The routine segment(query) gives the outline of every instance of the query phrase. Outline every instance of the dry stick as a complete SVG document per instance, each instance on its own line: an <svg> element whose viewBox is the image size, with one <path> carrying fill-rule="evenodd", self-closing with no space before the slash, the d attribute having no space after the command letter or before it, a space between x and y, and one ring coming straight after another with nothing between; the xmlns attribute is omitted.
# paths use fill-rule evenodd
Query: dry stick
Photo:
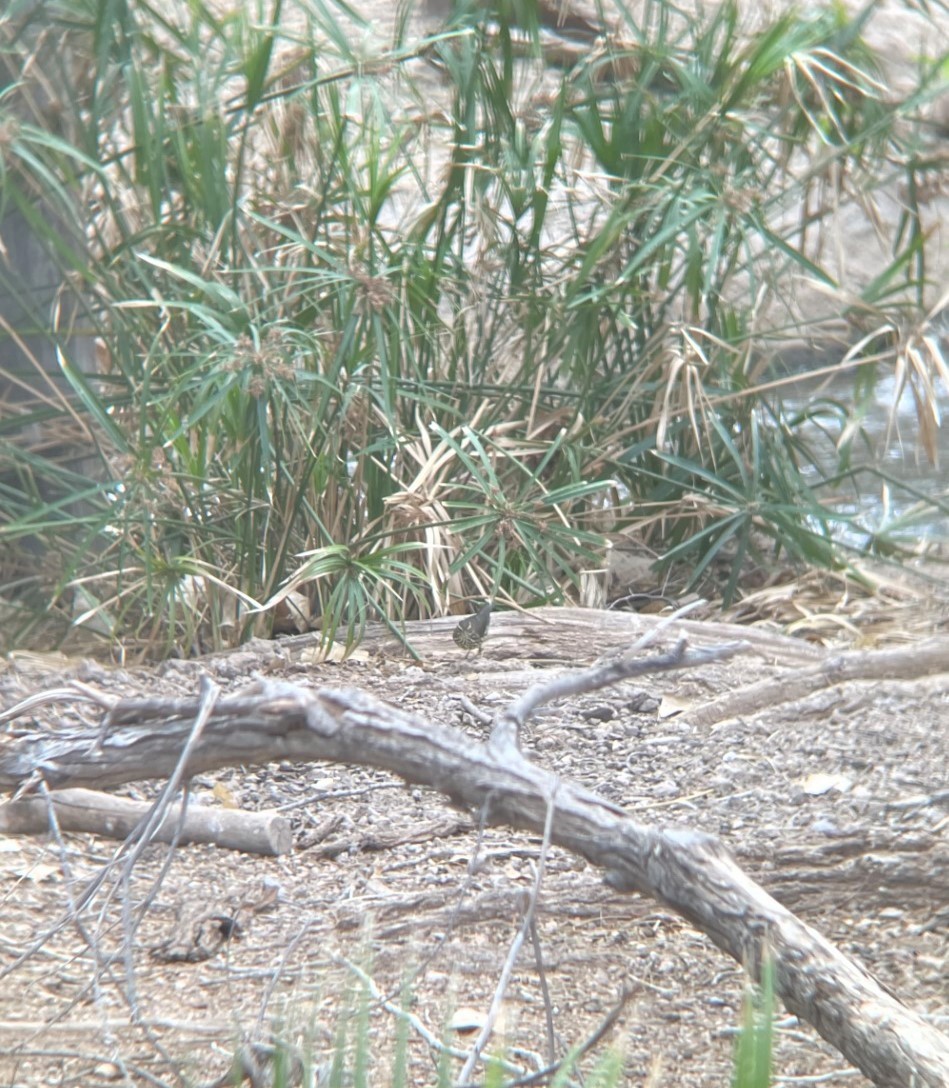
<svg viewBox="0 0 949 1088"><path fill-rule="evenodd" d="M623 680L649 673L700 666L711 662L724 660L749 647L747 642L732 642L704 649L688 649L686 638L681 638L669 654L635 660L628 654L618 660L564 675L533 686L500 715L489 738L488 745L500 751L519 748L518 740L520 728L538 707L555 699L582 694L614 685ZM640 643L645 644L653 640L654 632L650 631Z"/></svg>
<svg viewBox="0 0 949 1088"><path fill-rule="evenodd" d="M199 741L220 694L220 688L207 676L202 676L200 702L193 726L172 773L152 807L100 875L103 879L117 861L122 850L127 849L118 878L103 901L99 912L100 926L104 923L107 907L121 886L125 891L122 902L123 958L125 965L125 986L119 988L128 1006L132 1022L138 1025L157 1053L180 1075L178 1068L161 1040L145 1022L138 1007L136 991L136 974L133 946L134 932L154 901L170 869L187 814L190 782L186 780L175 829L161 866L148 892L136 909L138 922L132 918L130 880L135 866L157 831L164 823L182 780L191 753Z"/></svg>
<svg viewBox="0 0 949 1088"><path fill-rule="evenodd" d="M50 821L49 804L54 806L59 827L62 831L92 833L106 838L123 840L139 833L143 821L153 809L153 802L137 801L96 790L75 789L48 791L44 798L26 797L0 806L0 835L41 834L48 830ZM255 812L191 803L183 813L178 801L169 806L167 818L151 836L151 842L206 843L224 848L273 856L288 853L292 847L292 833L289 821L277 813L289 808L315 805L317 798L310 796L274 810ZM377 788L405 788L400 783Z"/></svg>
<svg viewBox="0 0 949 1088"><path fill-rule="evenodd" d="M8 708L0 711L0 725L13 720L27 711L47 704L65 701L72 703L84 701L96 705L101 709L109 710L119 701L116 697L103 694L80 681L73 681L68 688L50 689L33 694Z"/></svg>
<svg viewBox="0 0 949 1088"><path fill-rule="evenodd" d="M881 1088L949 1088L949 1039L882 989L870 976L755 884L714 837L691 829L642 826L613 804L570 782L561 781L551 841L605 869L612 886L649 895L686 918L757 977L761 947L766 943L775 957L777 990L789 1010L809 1022ZM466 810L486 806L488 821L539 831L547 819L547 802L557 777L526 760L513 743L478 744L458 733L352 689L305 690L286 683L260 682L241 694L220 700L186 771L191 774L224 766L284 760L327 760L382 768L412 783L435 787ZM39 767L50 786L108 784L172 773L196 712L195 700L122 701L108 713L98 737L64 723L55 733L29 733L0 748L0 789L14 790ZM710 654L680 650L673 656L681 667L730 655ZM627 664L633 672L674 667L668 655ZM519 715L508 713L509 728L516 732Z"/></svg>
<svg viewBox="0 0 949 1088"><path fill-rule="evenodd" d="M536 912L537 903L546 868L546 862L550 845L557 786L555 782L548 798L543 840L533 885L522 925L512 944L500 975L487 1016L458 1078L457 1084L466 1085L469 1081L483 1049L495 1026L520 949L529 931Z"/></svg>
<svg viewBox="0 0 949 1088"><path fill-rule="evenodd" d="M124 892L121 905L124 936L123 943L123 954L126 970L126 999L134 1020L141 1020L141 1015L137 1007L135 966L133 948L135 931L154 901L171 867L184 825L190 794L190 779L182 788L182 800L174 833L159 870L142 902L136 907L137 919L133 918L132 907L131 877L137 860L141 853L130 852L124 863L111 893L103 903L99 913L100 923L105 923L107 905L117 889L122 888ZM173 793L166 788L156 802L152 817L160 809L163 817L157 822L146 817L144 828L137 846L149 843L169 810ZM214 701L209 701L205 692L206 705L209 713Z"/></svg>
<svg viewBox="0 0 949 1088"><path fill-rule="evenodd" d="M71 919L80 938L93 954L97 964L102 964L96 936L88 931L81 916L82 904L75 899L72 892L73 878L68 849L62 835L55 809L50 800L50 792L46 787L45 782L40 782L39 790L47 806L50 831L57 846L67 900L67 911L54 930L48 931L50 936ZM99 987L99 971L94 971L90 985L93 992L94 1006L99 1007L102 996ZM35 947L15 961L14 965L35 951ZM72 1002L68 1008L74 1007Z"/></svg>
<svg viewBox="0 0 949 1088"><path fill-rule="evenodd" d="M99 954L97 938L86 931L81 921L81 913L102 886L123 851L128 851L118 881L104 901L99 914L101 924L107 907L120 885L127 885L133 868L164 818L182 778L189 759L211 716L220 690L208 677L201 677L202 695L194 723L168 780L159 797L139 825L74 901L71 896L67 913L45 932L31 948L0 973L2 979L33 954L71 919L100 967L111 972L111 963ZM141 1028L155 1049L173 1069L176 1064L161 1041L142 1019L136 1002L134 964L131 953L133 927L127 913L130 897L127 892L123 905L123 924L125 928L124 957L126 969L126 985L118 987L128 1005L132 1020ZM144 917L168 871L187 808L186 798L182 805L177 829L162 867L148 895L139 908L139 918ZM79 684L80 698L111 709L117 704L114 700L98 697L85 684ZM40 788L47 800L51 827L58 831L55 811L41 771L37 770L32 777L40 776ZM36 706L38 696L17 705L21 708ZM94 991L98 992L99 971L95 970L91 982ZM59 1014L64 1016L82 997L84 991ZM66 856L65 845L58 835L62 857ZM52 693L42 693L42 702L48 702Z"/></svg>
<svg viewBox="0 0 949 1088"><path fill-rule="evenodd" d="M271 1000L278 984L282 978L290 958L309 933L314 924L313 918L307 920L301 928L283 949L278 965L271 971L270 976L261 999L255 1030L255 1034L259 1036L263 1033L267 1014ZM252 1041L247 1038L246 1042Z"/></svg>
<svg viewBox="0 0 949 1088"><path fill-rule="evenodd" d="M38 788L47 805L50 830L57 845L64 876L68 906L65 915L37 942L26 953L22 953L8 970L32 956L45 941L71 920L79 936L93 955L98 969L94 971L91 979L57 1016L62 1019L85 998L87 992L92 989L94 1006L99 1007L103 997L100 987L100 969L111 973L111 961L100 954L97 936L86 928L81 916L83 900L74 900L71 889L72 881L68 850L60 829L55 810L50 801L50 793L41 779ZM48 1032L51 1022L47 1021L33 1031L29 1038L36 1038ZM158 1044L157 1049L168 1063L173 1064L170 1055ZM111 1031L105 1030L110 1041L115 1041ZM116 1061L123 1064L123 1059L117 1057ZM119 986L118 979L112 979ZM20 1053L20 1046L15 1049Z"/></svg>
<svg viewBox="0 0 949 1088"><path fill-rule="evenodd" d="M412 969L410 977L401 984L400 989L409 984L413 984L425 972L447 946L454 933L456 923L461 913L463 905L478 871L479 859L483 845L486 824L487 806L482 804L477 829L477 835L466 870L465 878L455 896L455 901L441 934L435 941L433 946ZM390 1001L399 990L395 990L385 997L384 1001ZM377 998L380 1004L385 1006L383 1001ZM465 1052L459 1052L463 1058Z"/></svg>
<svg viewBox="0 0 949 1088"><path fill-rule="evenodd" d="M630 989L624 988L615 1004L609 1011L602 1021L585 1041L572 1048L563 1060L555 1062L544 1068L507 1083L506 1088L522 1088L536 1084L553 1077L563 1069L571 1070L579 1059L587 1053L612 1031L619 1019L632 992Z"/></svg>
<svg viewBox="0 0 949 1088"><path fill-rule="evenodd" d="M443 1053L460 1060L467 1056L467 1051L448 1045L428 1029L418 1016L395 1004L387 995L383 994L370 976L360 967L345 957L334 956L334 961L352 972L366 986L369 993L378 1004L397 1018L406 1022L432 1050ZM518 1074L522 1071L512 1063L504 1061L504 1067L507 1072Z"/></svg>
<svg viewBox="0 0 949 1088"><path fill-rule="evenodd" d="M469 699L464 694L457 696L457 700L462 709L481 725L489 725L493 721L492 716L479 708Z"/></svg>
<svg viewBox="0 0 949 1088"><path fill-rule="evenodd" d="M863 651L848 651L831 656L811 667L765 679L691 708L683 716L694 726L706 726L739 716L750 716L766 708L806 697L817 691L849 681L870 680L875 681L917 678L949 671L949 652L945 638L933 638L910 646L871 652Z"/></svg>
<svg viewBox="0 0 949 1088"><path fill-rule="evenodd" d="M150 1043L180 1078L180 1070L163 1043L144 1020L137 1004L135 964L133 954L133 939L135 931L154 901L170 869L184 825L190 793L190 778L186 779L174 835L150 889L137 909L138 922L131 918L130 879L135 865L168 815L172 801L182 782L191 753L199 742L220 695L220 688L207 676L202 676L200 683L201 692L199 708L187 740L180 754L175 768L148 816L143 819L141 829L137 831L138 840L124 859L119 879L101 907L100 918L104 919L107 903L120 885L126 888L122 915L125 934L123 949L126 968L126 986L123 992L132 1019L140 1028Z"/></svg>
<svg viewBox="0 0 949 1088"><path fill-rule="evenodd" d="M548 1050L547 1061L552 1067L556 1062L556 1036L553 1015L553 1011L540 937L536 922L536 917L531 917L530 922L530 935L535 958L535 963L544 1006Z"/></svg>

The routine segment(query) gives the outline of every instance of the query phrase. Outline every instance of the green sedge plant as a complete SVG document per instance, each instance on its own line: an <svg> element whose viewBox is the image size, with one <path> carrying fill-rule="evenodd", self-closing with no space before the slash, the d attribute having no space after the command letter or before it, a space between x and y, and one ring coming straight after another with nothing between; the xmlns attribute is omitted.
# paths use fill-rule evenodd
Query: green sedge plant
<svg viewBox="0 0 949 1088"><path fill-rule="evenodd" d="M832 565L846 560L845 542L802 433L761 386L769 355L783 336L815 336L835 310L794 318L794 284L804 279L832 295L837 285L811 242L830 196L870 198L900 163L910 196L892 242L892 262L846 310L878 362L860 370L859 401L886 360L900 359L928 420L944 376L919 315L931 305L921 191L932 169L918 117L945 83L944 64L921 63L916 87L900 101L883 94L877 60L862 38L871 8L850 18L837 7L781 15L754 31L742 26L735 1L689 16L659 0L627 9L596 47L550 60L537 3L457 4L444 24L414 22L406 6L381 38L355 8L318 0L271 0L224 13L201 1L170 11L148 1L36 0L0 20L0 49L11 77L0 95L0 210L22 217L63 278L57 305L25 304L29 327L0 330L21 353L18 365L0 362L0 387L16 409L0 416L0 564L10 643L60 642L78 626L126 652L154 655L222 646L271 631L291 592L304 597L311 622L351 646L370 617L393 625L486 595L524 605L569 599L601 558L605 531L634 532L650 510L651 546L698 579L727 556L726 599L737 595L748 554ZM46 335L56 349L52 370L23 336ZM40 15L63 33L55 52L33 30ZM2 287L23 294L16 268L1 267ZM41 71L54 103L37 94L29 71Z"/></svg>

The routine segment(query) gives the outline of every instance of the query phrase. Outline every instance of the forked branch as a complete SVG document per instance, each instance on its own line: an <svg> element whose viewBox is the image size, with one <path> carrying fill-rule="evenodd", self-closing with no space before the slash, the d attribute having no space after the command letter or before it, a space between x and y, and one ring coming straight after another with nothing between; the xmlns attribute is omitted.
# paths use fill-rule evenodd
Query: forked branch
<svg viewBox="0 0 949 1088"><path fill-rule="evenodd" d="M487 820L543 833L552 797L557 805L549 826L550 840L603 868L612 887L651 896L681 914L756 976L765 949L774 957L777 988L787 1008L809 1022L875 1083L886 1088L949 1088L949 1040L880 987L867 973L777 902L743 872L716 838L695 830L640 825L616 805L527 761L516 744L517 725L552 693L534 693L505 713L485 745L352 689L308 690L288 684L267 682L215 702L196 738L193 723L202 710L201 700L129 700L116 703L105 713L100 730L91 733L65 724L53 735L26 733L12 740L0 754L0 790L12 791L39 777L51 788L111 784L172 774L189 737L192 747L184 772L189 775L231 765L286 760L324 760L376 767L444 793L457 805L482 812ZM650 659L655 668L689 667L696 655L680 644L672 653ZM575 675L567 685L573 693L603 679L603 668ZM614 680L648 670L648 663L624 661L610 667ZM730 646L712 656L730 656L738 647ZM561 680L555 694L567 693Z"/></svg>

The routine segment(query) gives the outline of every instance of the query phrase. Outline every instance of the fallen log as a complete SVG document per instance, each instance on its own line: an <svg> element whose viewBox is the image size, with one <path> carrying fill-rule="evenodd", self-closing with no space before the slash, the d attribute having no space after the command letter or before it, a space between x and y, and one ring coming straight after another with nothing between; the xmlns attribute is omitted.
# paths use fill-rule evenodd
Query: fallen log
<svg viewBox="0 0 949 1088"><path fill-rule="evenodd" d="M49 830L52 815L62 831L91 833L110 838L124 840L134 833L150 813L153 804L80 788L51 791L47 797L29 797L0 805L0 834L41 834ZM291 822L274 812L252 812L191 804L185 809L183 820L180 804L170 804L162 821L150 837L154 842L205 843L229 849L270 856L288 853L292 847Z"/></svg>

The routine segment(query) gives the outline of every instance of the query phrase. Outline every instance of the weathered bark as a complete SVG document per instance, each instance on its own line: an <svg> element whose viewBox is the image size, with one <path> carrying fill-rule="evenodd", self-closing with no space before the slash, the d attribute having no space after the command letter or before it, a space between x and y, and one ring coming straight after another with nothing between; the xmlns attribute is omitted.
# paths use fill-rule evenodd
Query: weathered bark
<svg viewBox="0 0 949 1088"><path fill-rule="evenodd" d="M549 803L556 806L551 840L602 867L613 887L654 897L694 923L725 951L756 974L764 953L774 956L777 989L789 1009L809 1022L875 1083L886 1088L949 1087L949 1040L883 990L869 975L752 882L715 838L697 831L639 825L615 805L528 762L508 739L511 733L497 729L485 745L350 689L306 691L291 685L265 683L217 703L193 746L187 774L228 766L288 759L334 761L385 768L409 782L432 786L465 808L481 810L489 821L542 831ZM10 790L39 775L51 786L114 783L171 774L201 706L198 700L118 702L106 715L101 730L93 734L64 726L54 734L18 737L0 756L0 788Z"/></svg>
<svg viewBox="0 0 949 1088"><path fill-rule="evenodd" d="M192 803L187 808L182 822L180 804L171 805L164 820L151 836L157 842L208 843L221 847L270 856L288 853L293 846L290 821L273 812L247 812L242 810L203 806ZM107 838L126 839L147 816L152 808L152 804L78 788L53 792L49 795L59 827L65 831L95 833ZM36 834L48 831L50 824L49 807L46 798L27 798L0 805L0 834Z"/></svg>

